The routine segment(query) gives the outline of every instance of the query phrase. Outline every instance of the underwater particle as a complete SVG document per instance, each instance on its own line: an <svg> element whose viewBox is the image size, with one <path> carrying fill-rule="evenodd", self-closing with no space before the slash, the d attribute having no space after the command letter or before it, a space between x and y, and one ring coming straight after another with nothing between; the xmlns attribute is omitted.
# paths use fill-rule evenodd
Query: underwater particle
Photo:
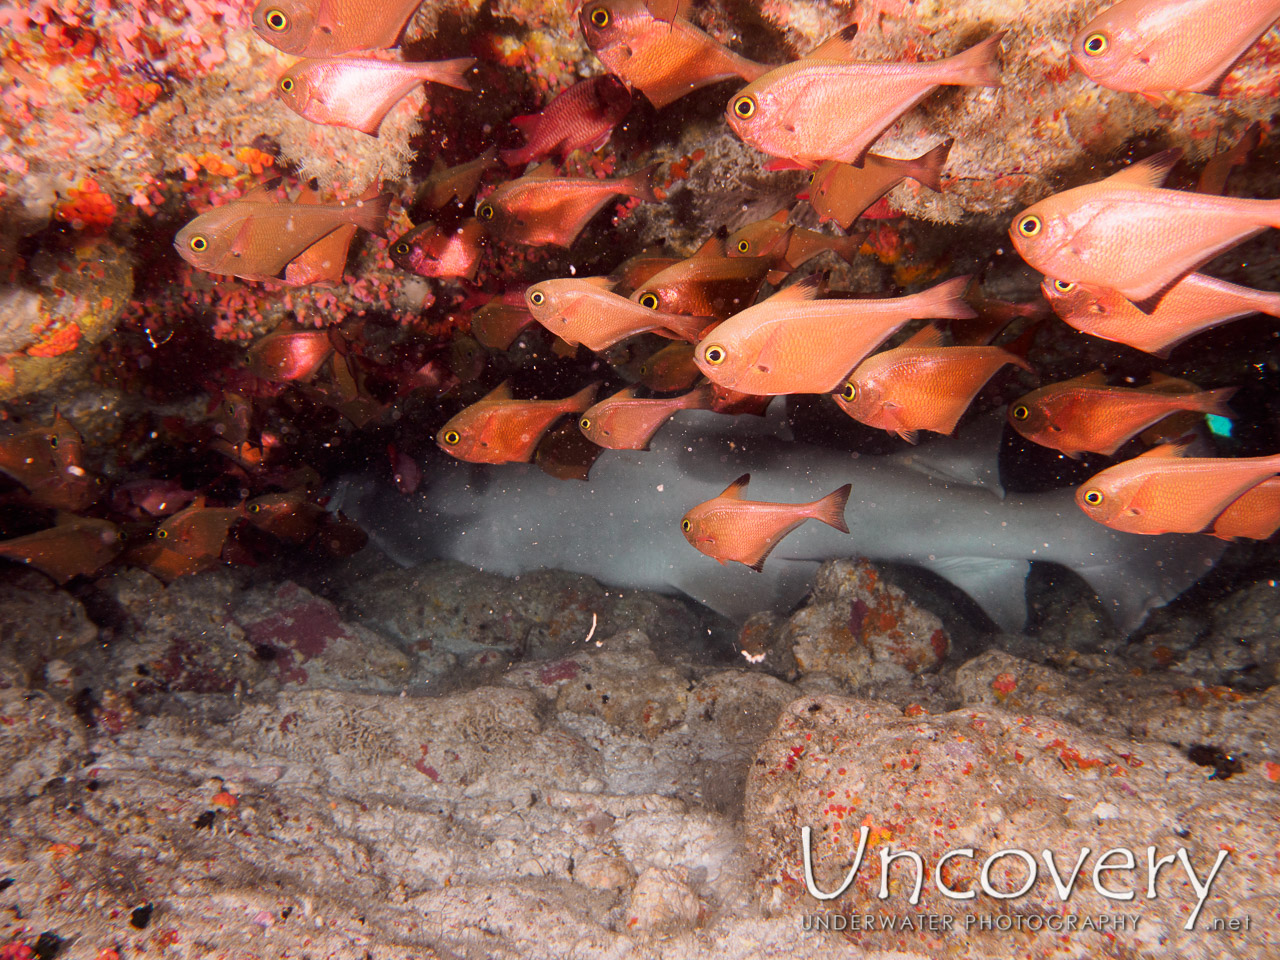
<svg viewBox="0 0 1280 960"><path fill-rule="evenodd" d="M1234 425L1232 420L1226 417L1215 414L1207 414L1205 418L1207 426L1214 436L1225 438L1232 437Z"/></svg>

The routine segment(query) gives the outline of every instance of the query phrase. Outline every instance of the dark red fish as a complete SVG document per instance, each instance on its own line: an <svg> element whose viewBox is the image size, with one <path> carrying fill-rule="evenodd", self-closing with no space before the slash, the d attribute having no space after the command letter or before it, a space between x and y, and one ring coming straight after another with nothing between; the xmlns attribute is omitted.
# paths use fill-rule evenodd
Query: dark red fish
<svg viewBox="0 0 1280 960"><path fill-rule="evenodd" d="M387 448L388 457L392 470L393 481L401 494L408 496L415 492L421 481L421 470L418 463L395 444L391 443Z"/></svg>
<svg viewBox="0 0 1280 960"><path fill-rule="evenodd" d="M446 168L437 156L432 172L418 188L415 194L415 201L422 203L432 210L439 209L451 201L466 202L474 195L485 172L495 165L496 148L490 147L477 159L451 167Z"/></svg>
<svg viewBox="0 0 1280 960"><path fill-rule="evenodd" d="M90 518L72 517L51 528L24 536L0 542L0 556L35 567L61 585L77 575L90 575L97 572L119 553L123 546L117 527L108 521Z"/></svg>
<svg viewBox="0 0 1280 960"><path fill-rule="evenodd" d="M327 514L325 510L311 501L302 489L267 494L254 499L246 505L247 518L252 525L274 536L292 543L304 543L316 533Z"/></svg>
<svg viewBox="0 0 1280 960"><path fill-rule="evenodd" d="M195 492L186 490L177 481L165 479L142 479L114 485L111 496L112 510L136 520L150 519L174 513L190 504L198 496Z"/></svg>
<svg viewBox="0 0 1280 960"><path fill-rule="evenodd" d="M474 280L487 239L484 225L472 217L453 230L443 230L430 221L419 225L391 244L391 259L401 268L425 277L458 277Z"/></svg>
<svg viewBox="0 0 1280 960"><path fill-rule="evenodd" d="M131 553L131 559L166 581L210 568L218 562L230 528L245 515L244 504L231 508L208 508L201 496L190 506L162 523L156 531L152 540Z"/></svg>
<svg viewBox="0 0 1280 960"><path fill-rule="evenodd" d="M282 382L310 379L333 353L333 344L326 330L288 330L272 332L258 341L248 350L248 369L257 376L270 381Z"/></svg>
<svg viewBox="0 0 1280 960"><path fill-rule="evenodd" d="M511 121L525 137L525 147L501 151L501 158L508 165L519 166L554 155L562 159L578 149L591 153L605 145L615 127L630 110L631 95L625 84L612 74L606 74L575 83L561 92L539 113L514 117Z"/></svg>
<svg viewBox="0 0 1280 960"><path fill-rule="evenodd" d="M80 434L67 419L55 410L53 423L49 427L37 426L0 440L0 470L12 477L27 490L29 500L35 505L56 509L75 511L85 509L99 497L100 484L83 466L83 443Z"/></svg>
<svg viewBox="0 0 1280 960"><path fill-rule="evenodd" d="M523 329L537 322L525 304L525 295L523 289L494 297L472 315L471 330L474 337L484 346L493 350L506 351Z"/></svg>

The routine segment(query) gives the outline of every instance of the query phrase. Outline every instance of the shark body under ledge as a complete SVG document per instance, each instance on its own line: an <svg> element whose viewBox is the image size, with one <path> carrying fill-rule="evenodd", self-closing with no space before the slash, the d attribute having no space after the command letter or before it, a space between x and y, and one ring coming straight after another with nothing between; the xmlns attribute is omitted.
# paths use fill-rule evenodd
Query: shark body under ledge
<svg viewBox="0 0 1280 960"><path fill-rule="evenodd" d="M1224 546L1208 536L1141 536L1118 533L1092 521L1075 505L1071 488L1046 493L1002 496L995 464L998 445L943 438L906 455L872 456L785 440L785 421L689 411L664 426L648 451L604 451L585 482L556 480L531 464L484 466L460 462L432 451L416 496L405 498L384 481L349 478L335 494L336 505L363 525L382 552L406 566L432 559L450 559L509 577L535 569L564 569L618 587L682 593L735 620L767 608L783 613L803 597L821 560L850 557L914 564L934 572L964 591L1005 631L1022 630L1026 615L1025 580L1030 560L1061 563L1091 584L1117 626L1127 631L1137 626L1148 609L1171 599L1209 570ZM817 522L806 523L781 542L758 573L738 564L722 565L694 550L680 534L680 518L692 506L717 495L742 473L751 473L750 499L796 502L816 499L846 482L854 485L846 514L849 536Z"/></svg>

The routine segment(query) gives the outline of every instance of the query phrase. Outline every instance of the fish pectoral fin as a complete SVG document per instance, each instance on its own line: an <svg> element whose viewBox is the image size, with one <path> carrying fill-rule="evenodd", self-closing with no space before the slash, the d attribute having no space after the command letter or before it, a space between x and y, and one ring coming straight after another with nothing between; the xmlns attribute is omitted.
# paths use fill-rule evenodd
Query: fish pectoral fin
<svg viewBox="0 0 1280 960"><path fill-rule="evenodd" d="M1168 292L1188 275L1202 264L1197 264L1192 269L1180 274L1172 280L1162 286L1153 293L1137 300L1129 300L1137 309L1145 315L1149 315L1153 313Z"/></svg>
<svg viewBox="0 0 1280 960"><path fill-rule="evenodd" d="M1026 619L1025 579L1030 567L1029 561L962 556L941 558L923 562L922 566L962 590L977 603L984 613L1004 631L1014 633L1023 631Z"/></svg>
<svg viewBox="0 0 1280 960"><path fill-rule="evenodd" d="M228 249L232 256L241 257L247 252L251 235L251 218L246 216L241 222L234 238Z"/></svg>

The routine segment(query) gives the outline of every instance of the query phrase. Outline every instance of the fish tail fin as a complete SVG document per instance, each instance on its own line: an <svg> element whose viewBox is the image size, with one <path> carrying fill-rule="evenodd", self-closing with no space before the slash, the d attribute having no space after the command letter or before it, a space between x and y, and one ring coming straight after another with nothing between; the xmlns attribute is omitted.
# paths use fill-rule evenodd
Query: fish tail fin
<svg viewBox="0 0 1280 960"><path fill-rule="evenodd" d="M681 403L680 409L693 410L713 409L715 400L715 389L713 384L704 381L679 399Z"/></svg>
<svg viewBox="0 0 1280 960"><path fill-rule="evenodd" d="M504 149L499 152L499 157L504 164L513 167L523 167L536 157L536 150L530 145L526 145L518 148Z"/></svg>
<svg viewBox="0 0 1280 960"><path fill-rule="evenodd" d="M1204 391L1191 398L1187 408L1203 413L1231 419L1237 415L1227 404L1238 390L1237 386L1212 390Z"/></svg>
<svg viewBox="0 0 1280 960"><path fill-rule="evenodd" d="M657 202L654 189L660 164L653 163L630 175L620 182L619 186L623 188L627 195L637 197L646 202Z"/></svg>
<svg viewBox="0 0 1280 960"><path fill-rule="evenodd" d="M916 309L914 315L922 319L973 319L978 315L963 297L971 277L965 275L945 281L914 295Z"/></svg>
<svg viewBox="0 0 1280 960"><path fill-rule="evenodd" d="M1280 292L1260 291L1254 291L1254 308L1260 312L1269 316L1280 318Z"/></svg>
<svg viewBox="0 0 1280 960"><path fill-rule="evenodd" d="M596 392L599 386L599 382L592 382L576 393L565 399L564 404L566 408L565 412L582 413L593 405Z"/></svg>
<svg viewBox="0 0 1280 960"><path fill-rule="evenodd" d="M653 331L661 335L670 334L672 339L682 340L692 344L698 343L702 338L702 333L708 325L714 322L713 318L676 314L666 314L662 329Z"/></svg>
<svg viewBox="0 0 1280 960"><path fill-rule="evenodd" d="M370 199L358 199L348 204L350 221L354 225L380 236L387 236L389 207L393 196L389 193L382 193Z"/></svg>
<svg viewBox="0 0 1280 960"><path fill-rule="evenodd" d="M997 58L1005 31L1000 31L985 40L945 61L945 78L944 83L953 85L994 87L1001 85L1000 68Z"/></svg>
<svg viewBox="0 0 1280 960"><path fill-rule="evenodd" d="M422 75L425 80L468 91L472 90L465 76L475 63L475 58L460 58L451 60L440 61L422 65Z"/></svg>
<svg viewBox="0 0 1280 960"><path fill-rule="evenodd" d="M859 253L870 231L862 230L843 237L834 237L830 238L829 248L838 256L850 265L854 265L854 259Z"/></svg>
<svg viewBox="0 0 1280 960"><path fill-rule="evenodd" d="M950 149L954 143L954 138L947 140L911 161L907 175L922 185L936 192L941 192L941 175L948 158Z"/></svg>
<svg viewBox="0 0 1280 960"><path fill-rule="evenodd" d="M852 485L847 483L813 504L809 516L847 534L849 530L844 516L847 503L851 493Z"/></svg>

